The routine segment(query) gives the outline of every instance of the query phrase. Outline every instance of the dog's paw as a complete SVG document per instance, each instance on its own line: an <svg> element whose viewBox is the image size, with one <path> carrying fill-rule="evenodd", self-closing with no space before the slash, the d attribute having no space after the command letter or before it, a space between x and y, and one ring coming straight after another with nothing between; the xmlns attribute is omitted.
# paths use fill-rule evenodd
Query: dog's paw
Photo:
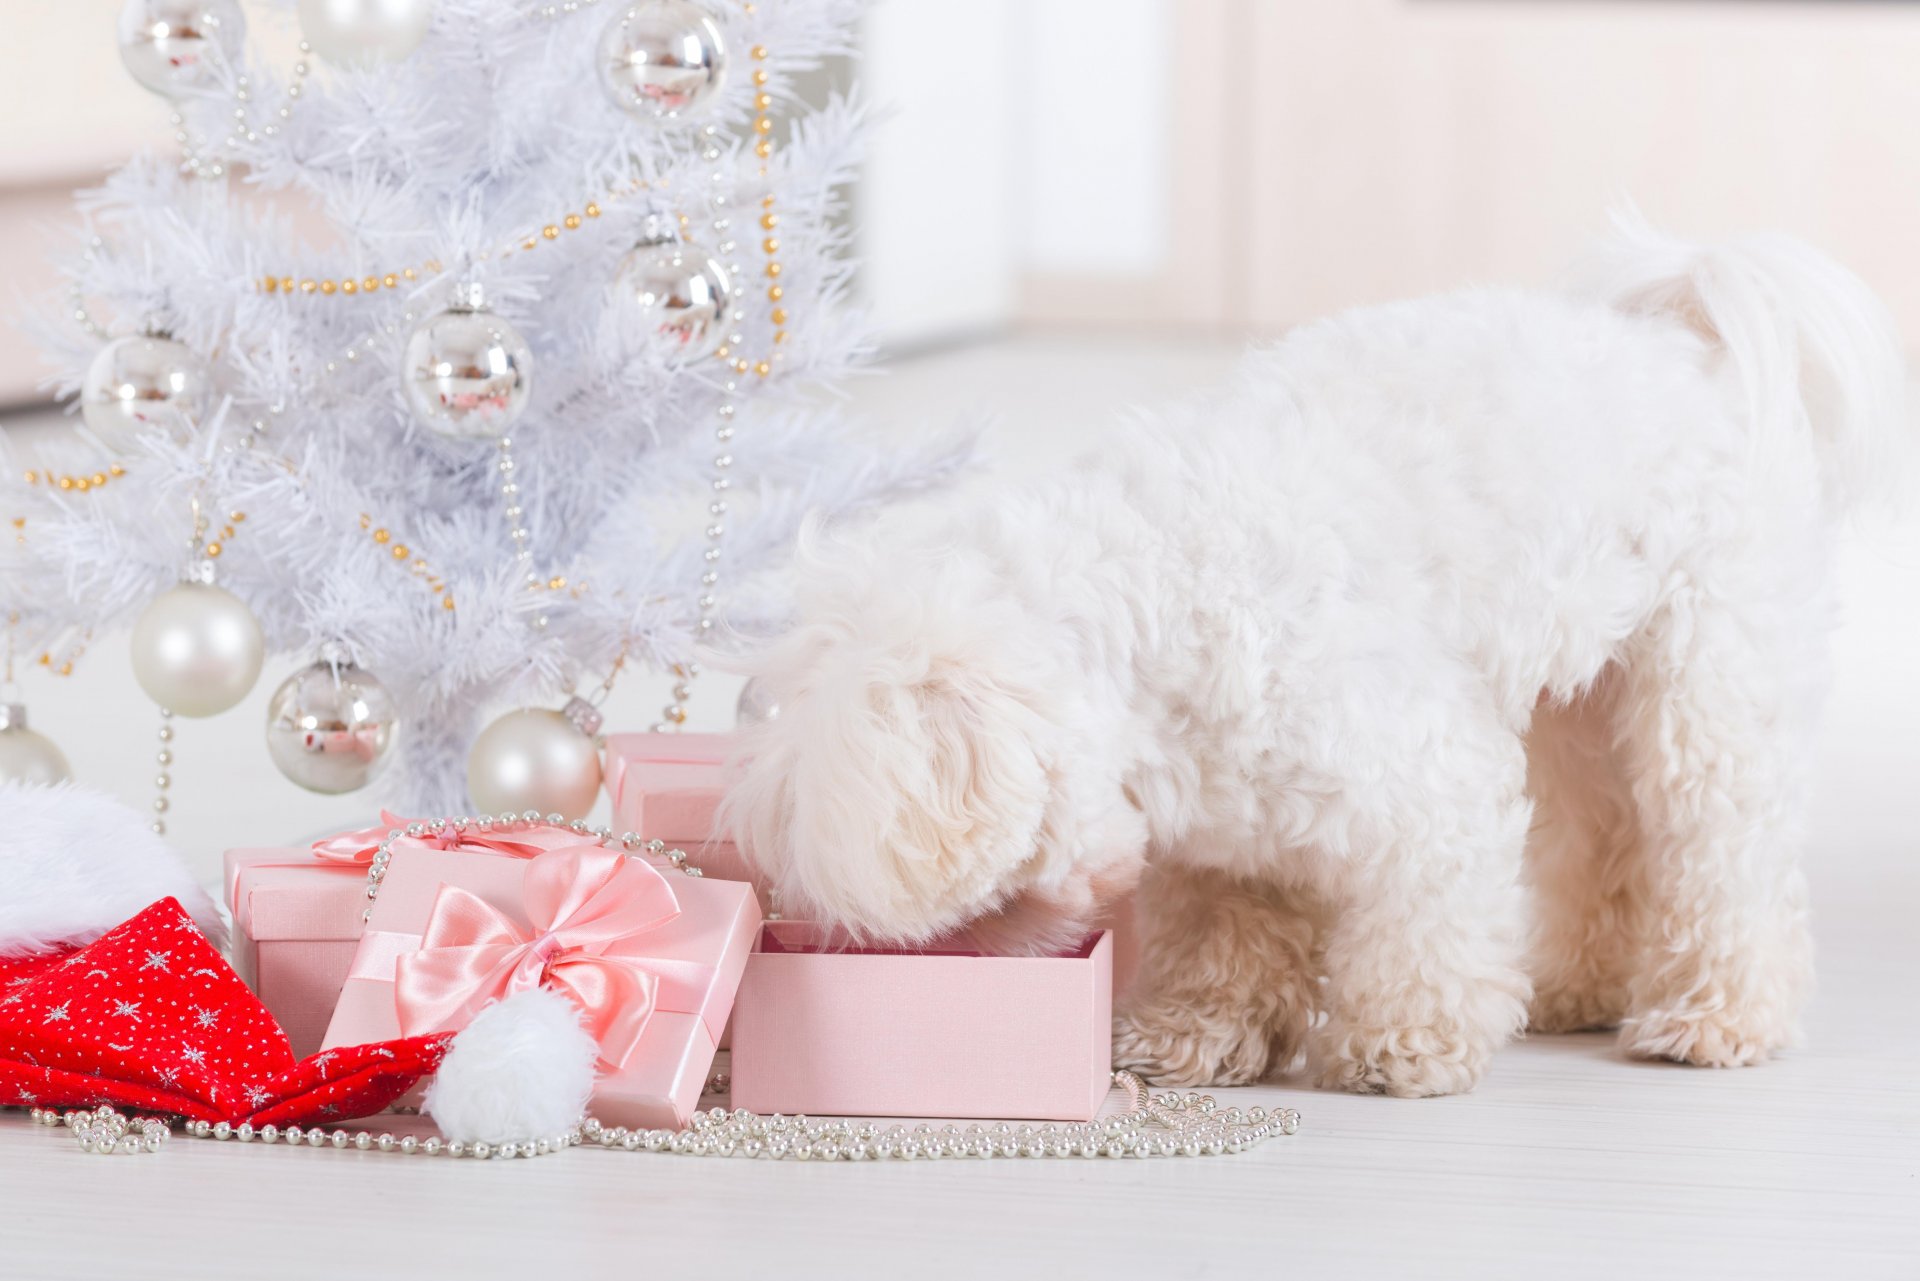
<svg viewBox="0 0 1920 1281"><path fill-rule="evenodd" d="M1150 1004L1127 1010L1114 1019L1113 1066L1132 1070L1152 1084L1183 1087L1243 1085L1261 1080L1275 1061L1275 1039L1265 1026L1251 1026L1240 1020L1211 1020L1195 1008Z"/></svg>
<svg viewBox="0 0 1920 1281"><path fill-rule="evenodd" d="M1773 1053L1793 1042L1791 1030L1765 1024L1749 1025L1730 1012L1691 1013L1683 1010L1656 1013L1627 1020L1621 1030L1621 1045L1627 1054L1640 1058L1668 1060L1703 1067L1735 1067L1755 1065L1766 1061Z"/></svg>
<svg viewBox="0 0 1920 1281"><path fill-rule="evenodd" d="M1323 1029L1315 1044L1316 1084L1321 1088L1410 1098L1439 1096L1468 1092L1476 1085L1491 1056L1491 1047L1477 1045L1464 1036L1435 1029L1384 1028L1334 1024Z"/></svg>

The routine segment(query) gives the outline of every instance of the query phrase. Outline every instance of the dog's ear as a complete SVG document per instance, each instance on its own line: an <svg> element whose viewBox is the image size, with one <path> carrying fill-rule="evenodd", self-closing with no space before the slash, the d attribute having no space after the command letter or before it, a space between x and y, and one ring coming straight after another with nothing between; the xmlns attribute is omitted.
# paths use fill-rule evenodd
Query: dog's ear
<svg viewBox="0 0 1920 1281"><path fill-rule="evenodd" d="M920 657L905 663L897 651L886 660L842 667L837 679L818 666L793 687L777 691L780 716L749 731L741 776L728 798L727 821L748 857L775 878L789 916L804 914L878 938L925 941L999 905L1019 869L1032 858L1049 797L1048 770L1042 754L1047 727L1031 696L994 674L992 663Z"/></svg>

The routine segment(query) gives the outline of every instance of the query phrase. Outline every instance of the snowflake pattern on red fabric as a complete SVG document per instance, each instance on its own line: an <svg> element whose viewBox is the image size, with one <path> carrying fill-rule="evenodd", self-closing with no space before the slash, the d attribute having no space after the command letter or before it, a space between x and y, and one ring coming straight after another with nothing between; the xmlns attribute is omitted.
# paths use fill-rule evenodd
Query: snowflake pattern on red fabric
<svg viewBox="0 0 1920 1281"><path fill-rule="evenodd" d="M450 1033L325 1051L297 1064L279 1024L203 935L176 900L162 900L88 945L69 951L0 961L0 1105L60 1108L105 1104L202 1120L284 1125L349 1119L381 1111L438 1068L452 1039Z"/></svg>

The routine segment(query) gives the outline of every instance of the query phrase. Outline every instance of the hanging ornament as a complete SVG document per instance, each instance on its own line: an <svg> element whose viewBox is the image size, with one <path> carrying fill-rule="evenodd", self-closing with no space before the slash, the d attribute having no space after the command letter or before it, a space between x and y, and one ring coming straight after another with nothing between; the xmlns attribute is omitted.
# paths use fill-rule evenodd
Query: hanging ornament
<svg viewBox="0 0 1920 1281"><path fill-rule="evenodd" d="M139 84L164 97L177 100L211 85L222 62L231 64L239 55L245 36L245 20L237 0L126 0L118 24L118 44L123 63Z"/></svg>
<svg viewBox="0 0 1920 1281"><path fill-rule="evenodd" d="M407 339L402 373L407 399L417 418L433 432L451 440L489 440L501 438L524 411L529 400L532 359L529 347L514 326L486 308L482 291L477 285L468 285L454 304L422 321Z"/></svg>
<svg viewBox="0 0 1920 1281"><path fill-rule="evenodd" d="M109 448L119 451L131 447L141 435L158 431L177 441L185 438L204 415L214 395L211 368L192 349L159 331L113 339L94 356L83 381L80 408L88 426Z"/></svg>
<svg viewBox="0 0 1920 1281"><path fill-rule="evenodd" d="M741 728L760 723L776 720L780 714L780 705L768 696L765 689L758 680L750 679L742 687L736 706L736 725Z"/></svg>
<svg viewBox="0 0 1920 1281"><path fill-rule="evenodd" d="M355 665L319 660L291 675L273 694L268 705L266 738L269 755L282 774L302 788L329 796L361 789L382 770L401 729L392 697L377 677Z"/></svg>
<svg viewBox="0 0 1920 1281"><path fill-rule="evenodd" d="M597 801L602 779L602 767L596 737L602 721L598 710L576 696L560 711L526 707L505 714L488 726L474 743L468 762L468 790L478 810L492 814L536 810L543 814L558 813L569 819L583 819Z"/></svg>
<svg viewBox="0 0 1920 1281"><path fill-rule="evenodd" d="M65 756L51 739L29 728L26 708L18 703L0 702L0 783L17 783L51 785L71 779L71 771Z"/></svg>
<svg viewBox="0 0 1920 1281"><path fill-rule="evenodd" d="M616 277L616 287L621 296L632 300L638 312L657 328L664 341L686 356L703 357L711 354L722 337L724 313L731 296L731 280L725 267L700 249L662 230L663 223L650 223L647 237L623 259Z"/></svg>
<svg viewBox="0 0 1920 1281"><path fill-rule="evenodd" d="M298 0L298 16L302 33L315 52L336 65L362 67L379 62L396 62L404 59L422 43L432 22L433 0Z"/></svg>
<svg viewBox="0 0 1920 1281"><path fill-rule="evenodd" d="M258 621L242 600L212 582L210 573L199 580L184 581L158 595L137 620L130 640L135 675L142 689L163 708L193 719L225 712L245 698L256 682L264 659L264 638Z"/></svg>
<svg viewBox="0 0 1920 1281"><path fill-rule="evenodd" d="M728 57L721 31L709 11L687 0L642 0L616 15L603 32L598 45L598 65L602 82L616 103L631 115L645 119L673 118L699 105L717 93L726 78Z"/></svg>

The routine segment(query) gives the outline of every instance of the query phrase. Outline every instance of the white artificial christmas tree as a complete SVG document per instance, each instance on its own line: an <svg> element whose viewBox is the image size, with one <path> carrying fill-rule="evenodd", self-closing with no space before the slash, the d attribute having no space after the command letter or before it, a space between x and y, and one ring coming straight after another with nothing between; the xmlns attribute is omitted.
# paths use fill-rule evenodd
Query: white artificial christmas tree
<svg viewBox="0 0 1920 1281"><path fill-rule="evenodd" d="M813 394L859 358L863 334L839 302L848 272L830 216L853 159L857 115L842 101L799 114L793 78L846 47L852 0L568 0L299 0L300 60L276 69L249 44L234 0L129 0L118 31L128 68L173 112L182 159L141 157L80 198L86 236L49 343L82 410L59 468L10 466L0 485L14 533L0 560L0 596L18 652L59 655L100 630L133 623L136 673L155 700L181 714L212 714L244 697L264 648L315 662L276 695L268 744L287 775L317 790L373 789L420 814L531 806L579 811L599 772L559 707L636 664L689 670L701 642L775 621L778 592L739 590L747 574L772 563L810 513L829 519L939 477L959 454L877 455L837 436ZM679 691L662 724L685 719Z"/></svg>

